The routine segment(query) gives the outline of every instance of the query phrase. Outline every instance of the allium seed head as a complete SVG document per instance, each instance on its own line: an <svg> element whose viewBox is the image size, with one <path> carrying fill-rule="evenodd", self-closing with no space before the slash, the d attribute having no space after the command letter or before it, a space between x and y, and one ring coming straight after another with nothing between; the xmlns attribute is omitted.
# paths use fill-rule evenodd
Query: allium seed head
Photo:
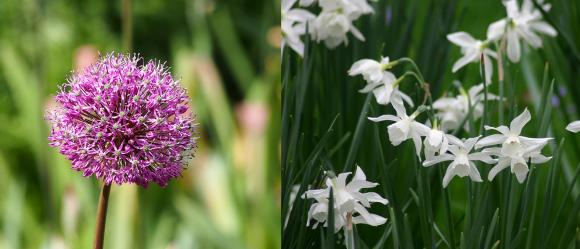
<svg viewBox="0 0 580 249"><path fill-rule="evenodd" d="M172 77L164 65L154 61L145 62L137 55L132 56L112 53L100 58L98 62L73 75L64 83L55 99L60 106L46 115L52 126L49 142L51 146L60 147L60 153L72 161L72 168L82 172L85 177L93 175L104 180L108 184L134 183L146 187L151 181L166 187L168 181L181 175L182 170L192 156L197 145L195 138L197 128L193 117L188 112L188 98L185 90Z"/></svg>

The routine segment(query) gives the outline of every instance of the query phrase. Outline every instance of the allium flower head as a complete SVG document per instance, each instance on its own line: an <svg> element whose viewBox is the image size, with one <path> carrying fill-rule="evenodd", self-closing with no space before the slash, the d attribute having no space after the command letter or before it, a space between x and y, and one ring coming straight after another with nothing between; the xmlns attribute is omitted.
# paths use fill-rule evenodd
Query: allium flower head
<svg viewBox="0 0 580 249"><path fill-rule="evenodd" d="M72 168L82 172L85 177L93 175L104 180L108 184L134 183L146 187L151 181L165 187L170 179L180 176L187 159L192 157L197 144L195 140L196 125L193 118L188 112L188 98L185 90L172 77L164 65L153 61L144 63L140 57L112 53L100 58L98 62L80 72L73 74L61 88L55 99L60 106L46 115L53 127L49 138L50 146L60 147L60 153L72 161Z"/></svg>

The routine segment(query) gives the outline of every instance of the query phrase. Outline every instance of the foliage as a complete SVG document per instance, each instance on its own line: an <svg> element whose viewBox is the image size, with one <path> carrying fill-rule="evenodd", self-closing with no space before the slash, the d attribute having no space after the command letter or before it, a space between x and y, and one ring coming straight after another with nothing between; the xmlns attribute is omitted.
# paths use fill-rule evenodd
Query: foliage
<svg viewBox="0 0 580 249"><path fill-rule="evenodd" d="M269 1L226 1L192 0L164 1L133 1L133 51L141 54L147 60L154 58L168 63L174 76L189 90L192 106L201 128L199 150L182 177L165 188L154 186L143 189L133 185L113 186L105 242L105 248L278 248L280 243L280 215L278 206L279 172L279 96L279 52L266 36L276 24L277 13L269 11L275 5ZM90 248L92 244L99 184L95 178L87 179L72 169L70 163L53 148L48 147L48 126L44 119L45 110L53 104L51 98L73 68L77 68L83 58L90 60L96 51L105 54L111 51L121 51L121 1L40 1L32 0L20 1L0 1L0 191L0 248Z"/></svg>

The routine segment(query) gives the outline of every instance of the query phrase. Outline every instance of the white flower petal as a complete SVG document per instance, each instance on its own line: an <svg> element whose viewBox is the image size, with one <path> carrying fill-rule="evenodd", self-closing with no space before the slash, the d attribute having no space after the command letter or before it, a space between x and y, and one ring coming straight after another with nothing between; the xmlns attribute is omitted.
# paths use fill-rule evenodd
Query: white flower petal
<svg viewBox="0 0 580 249"><path fill-rule="evenodd" d="M542 45L542 41L541 37L540 37L530 30L526 29L520 29L520 33L521 35L528 44L534 48L540 48Z"/></svg>
<svg viewBox="0 0 580 249"><path fill-rule="evenodd" d="M509 160L501 159L503 160L499 160L498 164L493 167L490 171L488 176L488 180L491 181L492 181L499 172L510 166L510 164Z"/></svg>
<svg viewBox="0 0 580 249"><path fill-rule="evenodd" d="M468 157L470 161L482 161L488 164L492 164L498 162L489 155L489 153L481 152L477 152L475 153L469 154Z"/></svg>
<svg viewBox="0 0 580 249"><path fill-rule="evenodd" d="M503 125L498 127L494 127L488 126L487 125L483 127L487 130L495 130L506 136L509 135L510 131L510 129L506 126Z"/></svg>
<svg viewBox="0 0 580 249"><path fill-rule="evenodd" d="M454 156L450 154L444 154L436 156L435 157L429 160L427 160L423 162L423 166L427 167L439 163L446 161L449 161L454 160Z"/></svg>
<svg viewBox="0 0 580 249"><path fill-rule="evenodd" d="M466 151L471 151L471 150L477 142L478 140L481 136L477 136L479 137L469 138L464 141L464 147Z"/></svg>
<svg viewBox="0 0 580 249"><path fill-rule="evenodd" d="M369 120L375 122L388 121L392 121L396 122L401 120L400 118L396 116L390 115L386 114L388 115L382 115L378 117L368 117Z"/></svg>
<svg viewBox="0 0 580 249"><path fill-rule="evenodd" d="M335 187L345 187L346 185L346 179L351 173L352 172L348 172L344 173L340 173L337 177L336 182L337 182L337 186ZM335 189L334 191L336 191Z"/></svg>
<svg viewBox="0 0 580 249"><path fill-rule="evenodd" d="M442 183L442 184L445 189L448 185L451 179L455 176L454 167L451 165L449 165L444 176Z"/></svg>
<svg viewBox="0 0 580 249"><path fill-rule="evenodd" d="M370 59L362 59L355 62L348 71L349 76L352 76L360 74L364 71L371 67L378 65L378 62L375 61Z"/></svg>
<svg viewBox="0 0 580 249"><path fill-rule="evenodd" d="M480 176L479 172L474 163L470 162L470 167L469 176L472 181L477 182L482 182L481 176Z"/></svg>
<svg viewBox="0 0 580 249"><path fill-rule="evenodd" d="M515 135L519 135L520 134L523 127L526 124L531 120L531 115L527 108L522 112L522 113L515 118L514 118L510 124L510 130L511 134Z"/></svg>
<svg viewBox="0 0 580 249"><path fill-rule="evenodd" d="M364 188L372 188L377 186L379 184L375 183L369 182L365 180L354 180L352 181L346 185L346 190L350 192L357 192Z"/></svg>
<svg viewBox="0 0 580 249"><path fill-rule="evenodd" d="M373 90L373 94L378 104L384 105L388 105L390 103L393 90L392 85L391 85L384 84L379 87Z"/></svg>
<svg viewBox="0 0 580 249"><path fill-rule="evenodd" d="M393 93L391 97L392 99L399 98L406 102L410 107L414 107L414 104L412 100L409 96L402 92L397 89L393 92Z"/></svg>
<svg viewBox="0 0 580 249"><path fill-rule="evenodd" d="M509 0L501 2L504 4L508 17L512 18L516 18L517 17L519 13L519 9L516 0Z"/></svg>
<svg viewBox="0 0 580 249"><path fill-rule="evenodd" d="M493 23L488 27L487 34L487 39L492 40L492 41L499 40L503 35L505 31L506 21L504 18Z"/></svg>
<svg viewBox="0 0 580 249"><path fill-rule="evenodd" d="M365 41L365 39L363 35L355 26L351 24L350 29L351 33L359 40L361 41Z"/></svg>
<svg viewBox="0 0 580 249"><path fill-rule="evenodd" d="M373 226L378 226L383 224L386 222L386 218L380 216L375 214L371 214L363 207L357 208L357 212L359 212L360 216L353 216L351 221L355 224L365 224Z"/></svg>
<svg viewBox="0 0 580 249"><path fill-rule="evenodd" d="M545 22L541 21L537 22L535 22L531 24L530 23L530 28L546 35L554 37L557 35L557 32L552 26Z"/></svg>
<svg viewBox="0 0 580 249"><path fill-rule="evenodd" d="M446 134L446 136L450 143L451 144L458 146L464 147L464 145L462 141L456 137L450 134Z"/></svg>
<svg viewBox="0 0 580 249"><path fill-rule="evenodd" d="M574 121L569 124L566 126L566 130L567 130L571 132L576 133L580 131L580 120L576 121Z"/></svg>
<svg viewBox="0 0 580 249"><path fill-rule="evenodd" d="M366 180L366 176L362 169L357 165L355 173L353 177L353 180L359 180L364 181Z"/></svg>
<svg viewBox="0 0 580 249"><path fill-rule="evenodd" d="M532 157L531 158L531 163L536 164L542 164L549 161L553 157L547 157L543 155L539 154Z"/></svg>
<svg viewBox="0 0 580 249"><path fill-rule="evenodd" d="M370 83L365 85L367 86L357 91L360 93L367 93L374 90L375 88L379 87L383 87L383 83L379 82L375 83Z"/></svg>
<svg viewBox="0 0 580 249"><path fill-rule="evenodd" d="M483 138L476 143L475 145L475 149L479 149L480 148L489 146L503 143L506 139L507 138L505 135L501 134L494 134Z"/></svg>
<svg viewBox="0 0 580 249"><path fill-rule="evenodd" d="M516 176L517 179L519 183L523 183L525 180L529 171L529 169L526 164L525 161L521 162L520 161L512 160L512 166L511 164L512 171Z"/></svg>
<svg viewBox="0 0 580 249"><path fill-rule="evenodd" d="M458 32L450 34L447 35L447 39L451 42L459 46L464 47L470 47L474 45L474 44L478 42L469 34L465 32Z"/></svg>
<svg viewBox="0 0 580 249"><path fill-rule="evenodd" d="M519 136L518 138L523 145L530 146L537 146L542 147L546 145L549 141L553 139L554 138L531 138L523 136Z"/></svg>
<svg viewBox="0 0 580 249"><path fill-rule="evenodd" d="M463 67L467 64L474 61L478 61L477 60L479 53L475 52L471 52L466 54L454 63L452 70L453 73L457 72L459 69Z"/></svg>
<svg viewBox="0 0 580 249"><path fill-rule="evenodd" d="M397 116L402 118L407 117L406 112L406 110L404 106L402 101L394 101L393 99L392 104L392 105L396 112Z"/></svg>
<svg viewBox="0 0 580 249"><path fill-rule="evenodd" d="M515 63L515 62L519 62L520 58L521 51L519 38L518 37L516 33L512 31L507 33L507 53L509 60Z"/></svg>
<svg viewBox="0 0 580 249"><path fill-rule="evenodd" d="M368 201L372 203L376 202L380 203L384 205L388 204L388 200L382 197L378 194L374 192L369 192L367 193L363 193L363 195Z"/></svg>

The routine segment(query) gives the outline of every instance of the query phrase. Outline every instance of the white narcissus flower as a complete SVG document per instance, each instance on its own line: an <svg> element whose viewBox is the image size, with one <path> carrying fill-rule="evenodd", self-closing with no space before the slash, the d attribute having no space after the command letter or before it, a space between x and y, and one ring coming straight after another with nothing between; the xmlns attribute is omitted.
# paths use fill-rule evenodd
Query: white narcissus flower
<svg viewBox="0 0 580 249"><path fill-rule="evenodd" d="M299 4L302 6L309 6L318 1L319 6L325 11L334 11L338 10L345 13L352 20L358 19L361 15L374 13L373 9L367 1L368 0L318 0L320 1L312 0L300 0Z"/></svg>
<svg viewBox="0 0 580 249"><path fill-rule="evenodd" d="M432 159L424 162L423 166L427 167L445 161L452 161L447 168L442 184L444 188L447 187L450 181L454 176L458 176L462 178L468 175L473 182L481 182L482 180L480 175L473 161L482 161L489 164L492 164L496 162L490 155L488 152L471 152L479 137L474 138L470 138L464 141L455 141L449 147L449 153L436 156Z"/></svg>
<svg viewBox="0 0 580 249"><path fill-rule="evenodd" d="M355 62L348 71L348 75L351 76L362 75L364 80L371 84L376 84L381 82L383 78L383 73L387 68L390 62L389 57L382 57L380 62L375 60L369 59L362 59Z"/></svg>
<svg viewBox="0 0 580 249"><path fill-rule="evenodd" d="M372 7L368 4L367 0L319 0L318 2L322 10L312 23L312 28L311 33L314 39L318 42L323 41L328 48L332 49L343 43L348 45L348 40L347 35L350 31L358 40L364 41L365 39L361 32L351 23L362 15L374 13ZM310 5L316 1L311 0L301 0L300 5Z"/></svg>
<svg viewBox="0 0 580 249"><path fill-rule="evenodd" d="M483 55L484 59L485 78L486 82L491 82L491 79L493 71L493 66L491 61L491 57L497 60L497 53L487 47L491 44L487 41L482 41L474 39L472 36L465 32L458 32L447 35L447 39L451 42L461 47L461 53L464 55L454 63L452 70L454 73L467 64L473 62L480 62L481 55Z"/></svg>
<svg viewBox="0 0 580 249"><path fill-rule="evenodd" d="M352 24L352 20L348 17L346 13L337 10L329 11L324 10L312 21L312 31L311 33L313 37L317 42L324 41L327 48L332 49L343 43L348 45L348 39L347 35L350 31L358 40L364 41L365 39L361 32Z"/></svg>
<svg viewBox="0 0 580 249"><path fill-rule="evenodd" d="M493 179L497 173L509 166L511 166L512 171L516 176L520 183L524 181L528 171L527 160L532 160L532 163L542 163L550 159L540 154L541 150L551 138L531 138L520 135L523 127L531 120L531 114L526 108L521 114L512 120L509 127L505 126L493 127L485 126L485 130L496 130L501 134L493 134L482 139L474 146L478 148L501 144L501 147L495 148L488 148L483 151L499 156L499 160L497 165L493 167L488 177L490 181Z"/></svg>
<svg viewBox="0 0 580 249"><path fill-rule="evenodd" d="M515 174L519 183L523 183L527 177L528 171L529 173L528 161L534 164L540 164L549 161L552 157L547 157L541 154L541 149L548 143L546 142L532 145L523 145L512 151L509 155L502 152L502 148L497 147L487 148L482 151L498 157L498 163L489 171L488 180L492 181L499 172L508 167L511 169L511 173Z"/></svg>
<svg viewBox="0 0 580 249"><path fill-rule="evenodd" d="M538 48L542 46L542 41L538 33L554 37L558 34L555 29L547 23L542 20L542 15L540 11L535 9L531 0L524 0L520 9L516 0L503 1L508 17L493 23L489 26L487 33L488 40L498 40L505 36L507 44L507 54L509 59L513 62L519 62L521 55L521 51L520 38L534 48ZM549 4L545 4L541 7L547 11L551 8Z"/></svg>
<svg viewBox="0 0 580 249"><path fill-rule="evenodd" d="M402 101L394 101L392 104L398 116L388 115L384 115L377 117L369 117L368 119L374 122L389 121L395 122L387 127L390 142L395 146L397 146L407 139L412 139L415 146L417 156L421 159L420 154L422 146L421 136L425 136L430 132L430 128L423 124L414 120L420 113L420 111L416 111L410 116L407 115L404 107Z"/></svg>
<svg viewBox="0 0 580 249"><path fill-rule="evenodd" d="M287 45L302 57L304 56L304 44L300 37L306 33L306 26L310 21L314 20L316 16L306 10L298 8L291 8L297 0L282 0L282 16L281 24L282 36L283 36L282 41L281 49L283 50L286 45Z"/></svg>
<svg viewBox="0 0 580 249"><path fill-rule="evenodd" d="M475 121L482 117L483 113L483 102L485 98L483 91L484 89L484 84L478 84L470 88L466 94L463 90L461 94L454 97L443 97L433 102L433 108L437 111L436 115L441 121L441 129L445 131L458 129L459 126L469 113L469 103L470 101L473 108L471 115ZM489 93L487 95L487 100L496 100L500 99L496 95ZM469 122L465 122L463 129L469 132Z"/></svg>
<svg viewBox="0 0 580 249"><path fill-rule="evenodd" d="M567 125L566 130L568 130L568 131L576 133L580 131L580 120L578 121L574 121Z"/></svg>
<svg viewBox="0 0 580 249"><path fill-rule="evenodd" d="M387 219L378 215L369 213L366 209L370 207L371 203L380 203L384 205L388 204L388 200L382 198L379 194L372 192L360 193L361 189L375 187L379 184L366 181L366 177L361 168L357 166L355 174L349 183L346 183L347 178L351 173L342 173L335 177L326 178L326 189L318 189L306 191L301 198L309 198L317 200L311 207L308 213L308 218L307 227L311 219L316 220L316 224L312 228L316 228L319 223L323 223L325 227L328 225L328 214L330 189L332 188L334 201L333 204L335 217L334 219L336 233L346 224L348 214L352 215L352 222L355 224L367 224L373 226L383 225Z"/></svg>
<svg viewBox="0 0 580 249"><path fill-rule="evenodd" d="M434 157L437 152L439 156L447 152L449 147L450 141L453 141L454 144L461 143L461 140L450 134L445 133L437 127L433 126L425 137L424 144L425 147L424 152L426 160L430 160Z"/></svg>
<svg viewBox="0 0 580 249"><path fill-rule="evenodd" d="M412 107L414 105L412 99L407 95L399 90L396 77L390 72L386 71L390 66L389 57L382 57L380 62L370 59L362 59L355 62L348 71L349 76L362 75L367 84L363 89L358 91L362 93L367 93L372 91L378 104L384 105L388 105L394 100L403 100Z"/></svg>

